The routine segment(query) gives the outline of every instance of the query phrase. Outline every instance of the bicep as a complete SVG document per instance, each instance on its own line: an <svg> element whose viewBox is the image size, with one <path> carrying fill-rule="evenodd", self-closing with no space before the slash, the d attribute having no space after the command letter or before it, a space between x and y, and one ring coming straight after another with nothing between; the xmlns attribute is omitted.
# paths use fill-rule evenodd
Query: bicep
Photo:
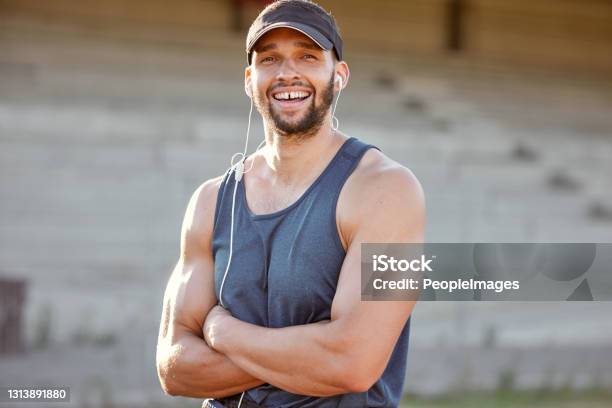
<svg viewBox="0 0 612 408"><path fill-rule="evenodd" d="M384 369L402 329L411 313L416 301L361 301L361 272L360 245L350 245L342 269L338 283L337 290L332 304L331 319L343 339L341 344L349 350L355 358L361 359L366 367L376 367L376 371Z"/></svg>
<svg viewBox="0 0 612 408"><path fill-rule="evenodd" d="M421 243L424 239L424 224L425 220L424 197L420 186L412 174L401 171L378 179L367 193L368 198L359 201L359 210L354 213L357 220L352 231L345 259L342 266L334 299L332 304L331 319L339 325L347 337L351 347L364 351L371 359L370 363L383 369L404 326L414 306L415 301L361 301L361 243Z"/></svg>
<svg viewBox="0 0 612 408"><path fill-rule="evenodd" d="M202 338L202 327L207 313L216 304L216 296L214 290L213 260L203 259L192 260L188 262L181 258L176 265L169 279L164 295L164 302L162 318L161 337L167 338L172 342L183 331L188 331Z"/></svg>
<svg viewBox="0 0 612 408"><path fill-rule="evenodd" d="M181 234L181 251L179 259L169 279L164 295L162 318L160 329L160 338L166 338L173 341L178 334L186 330L202 338L202 327L207 313L216 303L216 296L214 290L214 264L211 245L213 216L218 185L214 181L203 184L194 194L188 204L183 222Z"/></svg>

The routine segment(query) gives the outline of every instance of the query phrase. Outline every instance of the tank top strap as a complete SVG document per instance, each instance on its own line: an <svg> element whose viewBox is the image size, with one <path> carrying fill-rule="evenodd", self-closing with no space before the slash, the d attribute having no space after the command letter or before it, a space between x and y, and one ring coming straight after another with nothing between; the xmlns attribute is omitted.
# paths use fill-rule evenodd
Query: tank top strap
<svg viewBox="0 0 612 408"><path fill-rule="evenodd" d="M226 191L230 186L227 185L229 184L233 185L234 179L233 177L229 178L233 173L231 167L226 170L226 171L222 178L217 195L215 210L213 221L213 232L216 230L219 220L222 209L222 204Z"/></svg>
<svg viewBox="0 0 612 408"><path fill-rule="evenodd" d="M341 189L345 182L352 173L365 153L371 148L380 149L373 145L365 143L354 137L347 140L339 153L338 161L337 159L323 181L324 186L321 186L327 191L337 191L336 198L339 194Z"/></svg>

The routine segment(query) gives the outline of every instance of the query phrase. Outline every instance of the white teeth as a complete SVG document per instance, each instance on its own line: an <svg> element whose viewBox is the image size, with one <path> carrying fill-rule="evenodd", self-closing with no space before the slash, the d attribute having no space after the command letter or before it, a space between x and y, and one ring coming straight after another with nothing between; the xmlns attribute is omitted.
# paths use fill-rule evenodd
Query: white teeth
<svg viewBox="0 0 612 408"><path fill-rule="evenodd" d="M309 96L310 94L306 92L298 91L294 91L292 92L281 92L273 95L274 98L278 100L288 100L305 98Z"/></svg>

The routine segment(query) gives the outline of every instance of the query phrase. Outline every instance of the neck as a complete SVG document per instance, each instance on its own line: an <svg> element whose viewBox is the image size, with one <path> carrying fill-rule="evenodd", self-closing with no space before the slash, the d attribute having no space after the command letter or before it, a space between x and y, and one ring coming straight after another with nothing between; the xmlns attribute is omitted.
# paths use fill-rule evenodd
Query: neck
<svg viewBox="0 0 612 408"><path fill-rule="evenodd" d="M336 149L332 148L341 142L346 137L331 128L331 122L326 120L316 132L305 137L293 137L289 135L281 135L267 127L265 133L266 145L263 151L263 156L267 165L265 171L269 177L282 184L293 185L310 181L312 177L318 175L329 161Z"/></svg>

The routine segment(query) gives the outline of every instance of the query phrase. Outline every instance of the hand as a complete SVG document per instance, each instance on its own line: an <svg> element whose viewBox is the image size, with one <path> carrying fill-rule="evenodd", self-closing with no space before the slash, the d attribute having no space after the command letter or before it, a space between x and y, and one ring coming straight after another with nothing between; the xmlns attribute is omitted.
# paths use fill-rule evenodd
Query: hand
<svg viewBox="0 0 612 408"><path fill-rule="evenodd" d="M218 346L220 336L226 332L223 328L223 323L226 322L228 317L232 317L230 312L221 306L216 304L209 312L206 318L203 328L203 332L204 338L209 347L216 349Z"/></svg>

